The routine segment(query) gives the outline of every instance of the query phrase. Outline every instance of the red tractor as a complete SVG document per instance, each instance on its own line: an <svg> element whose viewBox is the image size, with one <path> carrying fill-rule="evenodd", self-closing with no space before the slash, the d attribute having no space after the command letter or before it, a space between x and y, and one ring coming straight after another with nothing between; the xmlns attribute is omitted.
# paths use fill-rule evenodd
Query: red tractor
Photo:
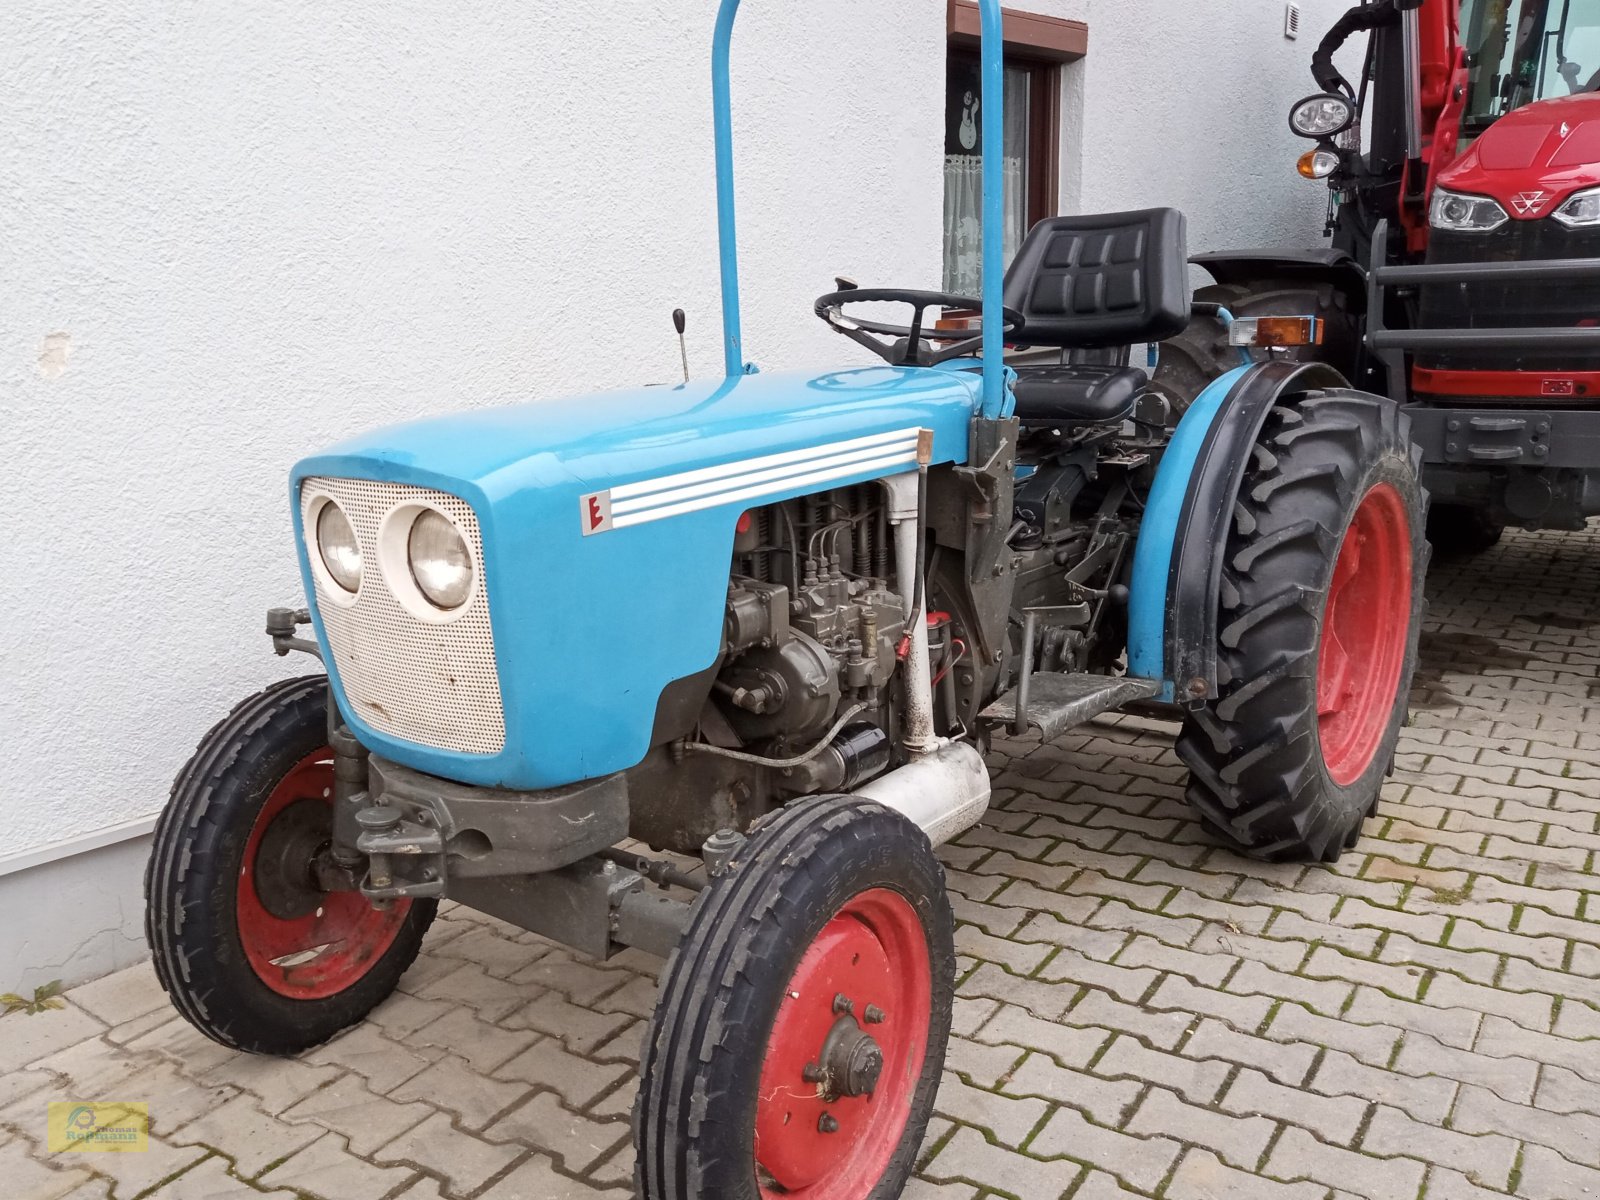
<svg viewBox="0 0 1600 1200"><path fill-rule="evenodd" d="M1195 297L1214 306L1162 349L1155 383L1180 406L1238 360L1227 318L1316 313L1320 343L1278 352L1332 363L1358 387L1388 393L1408 409L1434 501L1429 534L1442 553L1473 553L1493 546L1506 526L1578 530L1600 511L1600 4L1593 0L1367 0L1341 18L1315 52L1312 72L1323 91L1293 106L1290 127L1315 144L1300 160L1300 173L1331 188L1327 249L1210 252L1192 259L1217 281ZM1366 34L1365 64L1354 86L1336 68L1333 56L1358 34Z"/></svg>

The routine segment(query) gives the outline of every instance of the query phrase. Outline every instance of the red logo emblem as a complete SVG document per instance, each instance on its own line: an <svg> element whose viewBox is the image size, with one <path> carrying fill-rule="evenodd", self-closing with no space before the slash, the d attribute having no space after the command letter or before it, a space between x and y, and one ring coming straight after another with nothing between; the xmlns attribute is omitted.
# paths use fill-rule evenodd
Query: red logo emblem
<svg viewBox="0 0 1600 1200"><path fill-rule="evenodd" d="M611 496L609 490L580 496L580 507L582 523L582 532L586 536L612 529Z"/></svg>
<svg viewBox="0 0 1600 1200"><path fill-rule="evenodd" d="M1570 397L1577 395L1577 388L1576 381L1572 379L1545 379L1542 384L1542 394L1548 396L1557 396Z"/></svg>
<svg viewBox="0 0 1600 1200"><path fill-rule="evenodd" d="M1519 215L1528 216L1537 216L1549 201L1550 196L1548 192L1540 190L1520 193L1512 201L1512 206Z"/></svg>

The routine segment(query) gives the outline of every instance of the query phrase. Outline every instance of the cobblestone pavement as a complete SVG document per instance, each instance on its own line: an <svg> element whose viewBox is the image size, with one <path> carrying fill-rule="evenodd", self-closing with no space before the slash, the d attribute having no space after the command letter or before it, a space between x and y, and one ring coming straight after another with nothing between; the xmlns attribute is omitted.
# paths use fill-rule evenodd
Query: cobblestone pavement
<svg viewBox="0 0 1600 1200"><path fill-rule="evenodd" d="M1163 1198L1465 1200L1509 1194L1545 1200L1600 1196L1600 586L1600 536L1517 536L1481 560L1437 569L1412 726L1402 741L1398 773L1367 836L1338 867L1261 867L1209 846L1186 814L1168 725L1130 718L1093 726L1048 747L1022 740L996 749L997 809L947 852L962 971L947 1075L913 1196L918 1200ZM295 1062L244 1058L207 1042L173 1014L145 966L73 990L67 1010L0 1020L0 1195L17 1200L315 1196L331 1200L547 1200L628 1194L634 1059L655 986L650 961L631 953L601 968L473 912L454 908L440 920L401 990L363 1025ZM47 1099L146 1101L154 1132L148 1153L46 1155L42 1143Z"/></svg>

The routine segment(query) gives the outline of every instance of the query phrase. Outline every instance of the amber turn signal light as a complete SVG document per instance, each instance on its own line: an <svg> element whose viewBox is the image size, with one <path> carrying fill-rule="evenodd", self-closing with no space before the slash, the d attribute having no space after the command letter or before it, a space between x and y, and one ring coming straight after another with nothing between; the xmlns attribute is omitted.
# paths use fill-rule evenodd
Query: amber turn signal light
<svg viewBox="0 0 1600 1200"><path fill-rule="evenodd" d="M1313 316L1275 316L1234 320L1229 329L1229 343L1236 346L1278 348L1322 344L1324 337L1323 323Z"/></svg>

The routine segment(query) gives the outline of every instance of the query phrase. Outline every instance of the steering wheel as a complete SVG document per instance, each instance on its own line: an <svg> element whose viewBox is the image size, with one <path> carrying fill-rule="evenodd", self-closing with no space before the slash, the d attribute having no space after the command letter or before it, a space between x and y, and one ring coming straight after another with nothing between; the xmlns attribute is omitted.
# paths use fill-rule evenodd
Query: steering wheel
<svg viewBox="0 0 1600 1200"><path fill-rule="evenodd" d="M982 311L983 303L980 299L938 292L901 289L852 289L830 293L817 299L814 312L833 329L862 345L895 366L929 366L969 355L982 346L982 329L938 329L925 321L924 315L929 308L944 307ZM887 302L907 304L913 308L912 322L907 326L893 325L846 315L843 310L846 305ZM1026 321L1022 314L1008 307L1002 309L1002 335L1008 335L1019 331ZM948 343L937 350L933 343Z"/></svg>

